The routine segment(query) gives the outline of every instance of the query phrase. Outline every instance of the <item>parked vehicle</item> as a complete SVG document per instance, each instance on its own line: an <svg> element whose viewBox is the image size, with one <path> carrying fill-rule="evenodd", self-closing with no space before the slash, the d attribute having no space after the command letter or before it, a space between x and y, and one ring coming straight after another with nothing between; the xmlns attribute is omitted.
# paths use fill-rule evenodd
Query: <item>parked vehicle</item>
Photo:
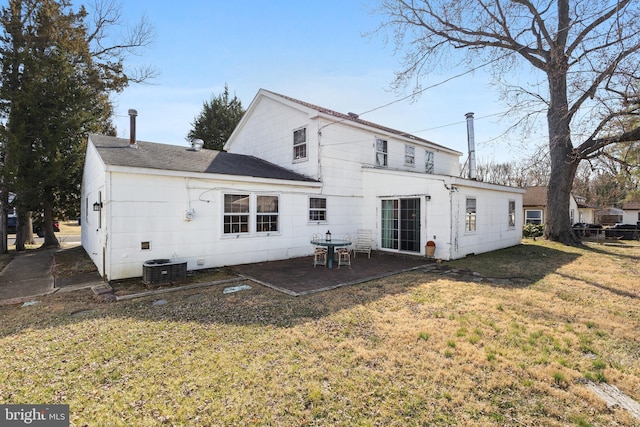
<svg viewBox="0 0 640 427"><path fill-rule="evenodd" d="M7 234L15 234L17 229L17 217L13 216L9 216L7 222ZM39 238L40 237L44 237L44 228L42 223L38 224L38 223L34 221L33 228L33 232L37 234ZM60 232L59 225L59 221L53 220L53 226L54 232Z"/></svg>
<svg viewBox="0 0 640 427"><path fill-rule="evenodd" d="M10 216L7 221L7 234L14 234L16 233L17 225L17 218L13 216L14 217Z"/></svg>
<svg viewBox="0 0 640 427"><path fill-rule="evenodd" d="M605 236L608 238L614 238L626 240L637 240L640 238L640 234L637 225L631 224L616 224L616 225L605 230Z"/></svg>
<svg viewBox="0 0 640 427"><path fill-rule="evenodd" d="M602 230L603 226L599 224L577 223L572 226L572 227L576 235L580 237L586 237L597 236Z"/></svg>

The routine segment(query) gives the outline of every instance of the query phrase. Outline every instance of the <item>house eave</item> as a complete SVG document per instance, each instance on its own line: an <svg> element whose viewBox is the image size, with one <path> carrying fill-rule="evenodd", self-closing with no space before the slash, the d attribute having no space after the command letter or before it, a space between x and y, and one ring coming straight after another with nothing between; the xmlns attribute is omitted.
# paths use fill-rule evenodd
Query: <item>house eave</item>
<svg viewBox="0 0 640 427"><path fill-rule="evenodd" d="M253 184L276 185L286 185L296 187L309 188L311 189L322 188L322 183L317 181L303 181L280 179L257 177L241 175L221 174L213 173L193 172L170 170L133 167L111 165L107 165L105 169L107 173L117 173L146 175L159 176L175 178L187 178L207 180L248 183Z"/></svg>

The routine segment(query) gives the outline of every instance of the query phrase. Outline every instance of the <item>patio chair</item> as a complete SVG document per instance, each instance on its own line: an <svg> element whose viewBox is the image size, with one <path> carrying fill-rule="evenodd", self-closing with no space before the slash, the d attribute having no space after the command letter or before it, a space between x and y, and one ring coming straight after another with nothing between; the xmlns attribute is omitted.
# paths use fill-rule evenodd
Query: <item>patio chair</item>
<svg viewBox="0 0 640 427"><path fill-rule="evenodd" d="M327 262L327 256L328 254L326 249L322 248L316 248L318 249L314 249L314 257L313 264L314 268L318 265L324 265L326 268Z"/></svg>
<svg viewBox="0 0 640 427"><path fill-rule="evenodd" d="M343 265L348 265L350 269L351 267L351 251L348 249L344 248L340 248L337 253L338 257L338 268Z"/></svg>
<svg viewBox="0 0 640 427"><path fill-rule="evenodd" d="M372 246L372 231L367 229L358 229L353 250L354 254L354 258L358 252L367 253L369 258L370 258Z"/></svg>
<svg viewBox="0 0 640 427"><path fill-rule="evenodd" d="M322 246L315 245L313 246L314 252L314 258L313 263L314 269L318 265L322 265L327 266L327 256L328 252L327 248ZM312 241L319 240L323 239L322 235L318 234L312 234Z"/></svg>

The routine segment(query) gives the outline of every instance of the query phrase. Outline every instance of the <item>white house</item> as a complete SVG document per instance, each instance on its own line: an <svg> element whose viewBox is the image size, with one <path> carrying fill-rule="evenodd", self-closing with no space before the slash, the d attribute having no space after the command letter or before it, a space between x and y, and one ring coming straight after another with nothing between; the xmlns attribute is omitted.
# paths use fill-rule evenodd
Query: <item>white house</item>
<svg viewBox="0 0 640 427"><path fill-rule="evenodd" d="M548 186L532 186L530 187L525 187L526 192L523 198L524 220L524 224L532 223L533 224L545 224L547 214L546 210L547 196ZM570 222L572 225L576 223L583 223L592 224L596 222L595 214L596 208L586 203L586 199L580 196L576 196L572 193L570 196L569 205Z"/></svg>
<svg viewBox="0 0 640 427"><path fill-rule="evenodd" d="M637 201L633 202L624 202L622 208L623 212L623 216L622 223L627 224L636 224L640 223L640 202Z"/></svg>
<svg viewBox="0 0 640 427"><path fill-rule="evenodd" d="M424 255L427 241L436 241L436 258L453 259L515 245L521 241L522 197L524 190L484 183L459 177L459 152L417 137L359 119L356 114L343 114L261 89L225 146L226 152L175 146L96 135L89 136L83 180L82 231L83 246L106 280L142 276L143 261L160 258L185 259L189 270L311 255L310 235L330 230L335 237L361 229L373 230L374 250Z"/></svg>

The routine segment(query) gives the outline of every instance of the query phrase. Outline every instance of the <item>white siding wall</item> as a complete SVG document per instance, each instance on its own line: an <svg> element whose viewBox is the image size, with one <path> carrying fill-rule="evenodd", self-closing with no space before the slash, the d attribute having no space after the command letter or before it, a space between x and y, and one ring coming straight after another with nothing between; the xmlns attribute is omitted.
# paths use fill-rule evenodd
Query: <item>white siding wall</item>
<svg viewBox="0 0 640 427"><path fill-rule="evenodd" d="M99 157L95 148L91 142L88 142L83 173L81 196L81 237L82 245L89 256L96 265L101 275L104 274L103 267L103 261L104 229L106 214L105 208L100 212L93 211L93 204L98 201L99 193L104 201L106 197L105 178L106 177L104 165ZM99 215L102 215L102 228L99 228L100 222Z"/></svg>
<svg viewBox="0 0 640 427"><path fill-rule="evenodd" d="M623 220L622 220L624 224L635 224L640 221L640 211L638 210L624 210L623 213Z"/></svg>
<svg viewBox="0 0 640 427"><path fill-rule="evenodd" d="M256 183L250 184L240 182L113 172L111 176L113 192L108 203L112 221L109 228L109 255L111 270L108 274L108 280L142 276L142 263L147 260L161 258L186 258L188 270L280 259L310 255L312 249L309 243L311 234L326 231L324 225L307 222L308 198L318 190L305 187ZM252 199L251 230L249 234L223 234L224 193L249 194ZM255 198L257 194L279 196L279 231L267 235L255 233ZM185 219L185 212L191 209L195 214L190 222ZM150 250L141 249L141 242L150 242Z"/></svg>
<svg viewBox="0 0 640 427"><path fill-rule="evenodd" d="M234 153L252 155L310 177L317 178L317 161L318 157L317 144L317 124L310 119L308 113L291 107L266 97L265 97L253 108L251 119L246 122L243 127L237 130L237 135L228 151ZM307 161L293 161L293 131L303 127L307 127Z"/></svg>
<svg viewBox="0 0 640 427"><path fill-rule="evenodd" d="M522 240L522 194L456 185L460 189L452 194L453 198L454 214L458 218L454 221L451 258L456 259L471 254L477 254L516 245ZM476 231L466 232L466 197L474 197L476 201ZM509 200L516 201L516 211L515 226L509 226Z"/></svg>
<svg viewBox="0 0 640 427"><path fill-rule="evenodd" d="M428 240L434 240L436 244L435 258L448 259L451 243L450 202L449 193L445 186L444 177L440 176L378 169L362 169L365 182L364 221L365 227L374 230L374 237L376 249L380 247L380 239L381 213L380 215L381 200L397 198L420 198L420 210L422 218L420 226L421 230L420 254L425 255L424 247ZM426 200L426 195L430 196L430 200Z"/></svg>

